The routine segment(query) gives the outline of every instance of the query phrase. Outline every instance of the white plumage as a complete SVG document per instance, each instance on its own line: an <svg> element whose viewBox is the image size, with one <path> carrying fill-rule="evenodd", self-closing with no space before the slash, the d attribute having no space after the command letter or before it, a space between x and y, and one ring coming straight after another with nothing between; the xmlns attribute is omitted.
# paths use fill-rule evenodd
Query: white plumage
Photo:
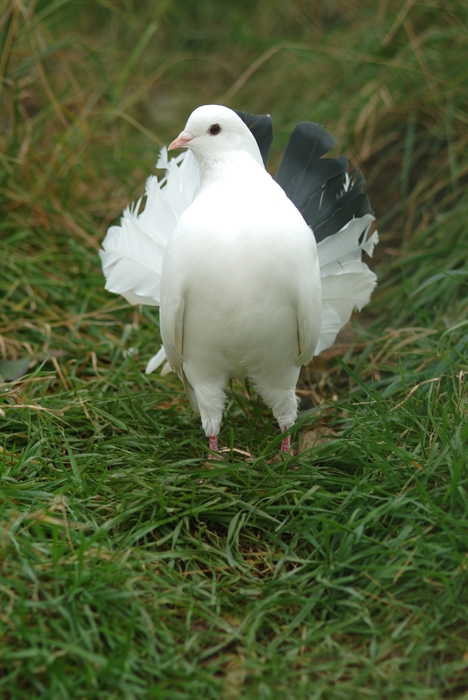
<svg viewBox="0 0 468 700"><path fill-rule="evenodd" d="M211 448L215 450L225 401L225 387L229 377L248 378L272 410L283 431L293 425L297 411L295 388L301 366L332 344L340 328L347 323L354 308L360 309L368 302L377 278L361 260L362 250L371 255L378 234L368 235L373 218L369 208L317 244L307 223L285 190L265 171L262 135L257 137L262 153L244 117L224 107L211 105L196 109L171 148L188 147L189 151L169 161L164 149L157 166L166 168L166 179L160 184L155 176L147 180L145 209L138 214L139 204L125 211L120 225L109 228L100 253L108 290L122 295L131 303L159 305L163 348L147 363L147 374L167 360L183 381L192 406L199 411ZM310 213L312 196L304 195L304 182L317 167L309 159L295 181L295 144L291 145L293 175L289 179L290 163L286 158L281 177L294 182L294 190ZM354 186L345 173L340 193L334 199L340 200ZM336 159L320 159L319 163L341 166ZM319 213L326 200L319 191L317 209ZM281 447L289 450L289 437ZM319 185L326 192L326 183Z"/></svg>

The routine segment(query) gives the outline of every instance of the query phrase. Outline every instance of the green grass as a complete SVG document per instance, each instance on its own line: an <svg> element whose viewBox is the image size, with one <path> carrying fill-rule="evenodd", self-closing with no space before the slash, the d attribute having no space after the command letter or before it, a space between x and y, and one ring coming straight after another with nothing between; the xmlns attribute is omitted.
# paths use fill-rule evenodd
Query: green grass
<svg viewBox="0 0 468 700"><path fill-rule="evenodd" d="M0 373L9 378L17 367L2 362L30 358L28 375L0 383L0 550L0 696L6 700L255 698L429 700L468 698L467 283L468 218L467 179L467 10L463 3L335 2L311 6L299 2L217 3L48 2L3 4L0 18L1 133L0 138ZM281 437L266 408L252 392L234 384L221 435L227 458L206 469L206 440L176 377L143 374L146 361L160 344L155 309L135 309L104 291L97 250L107 228L141 192L161 146L178 134L192 108L203 102L220 102L273 115L276 136L271 159L273 171L293 124L305 118L323 122L338 137L342 151L365 172L381 235L375 266L380 285L372 301L336 346L304 372L300 385L302 411L293 435L294 445L320 435L314 447L282 461L274 461Z"/></svg>

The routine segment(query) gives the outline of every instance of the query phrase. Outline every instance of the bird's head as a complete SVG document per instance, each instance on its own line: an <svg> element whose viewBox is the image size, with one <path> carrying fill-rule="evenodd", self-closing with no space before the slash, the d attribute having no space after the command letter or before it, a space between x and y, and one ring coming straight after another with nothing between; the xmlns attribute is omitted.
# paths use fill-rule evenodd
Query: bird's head
<svg viewBox="0 0 468 700"><path fill-rule="evenodd" d="M192 150L196 157L205 161L222 159L230 153L237 151L250 154L258 163L263 164L259 149L254 137L249 129L239 116L231 109L218 105L205 105L196 109L190 116L184 129L170 145L168 150L187 147Z"/></svg>

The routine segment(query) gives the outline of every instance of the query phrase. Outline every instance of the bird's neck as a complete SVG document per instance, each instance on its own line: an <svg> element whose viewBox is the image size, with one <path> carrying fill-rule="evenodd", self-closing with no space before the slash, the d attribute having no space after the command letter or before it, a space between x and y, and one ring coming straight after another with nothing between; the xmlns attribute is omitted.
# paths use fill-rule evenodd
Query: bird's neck
<svg viewBox="0 0 468 700"><path fill-rule="evenodd" d="M195 153L199 167L201 183L203 189L212 184L227 180L244 179L247 173L258 168L264 171L263 162L254 157L249 153L238 151L233 151L228 153L219 155L211 154L208 157L201 154Z"/></svg>

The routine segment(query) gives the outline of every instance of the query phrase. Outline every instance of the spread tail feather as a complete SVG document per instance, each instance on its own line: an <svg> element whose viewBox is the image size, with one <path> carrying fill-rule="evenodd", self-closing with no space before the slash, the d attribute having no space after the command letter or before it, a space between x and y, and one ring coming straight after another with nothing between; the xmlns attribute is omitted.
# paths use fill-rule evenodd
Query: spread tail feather
<svg viewBox="0 0 468 700"><path fill-rule="evenodd" d="M131 304L142 304L158 306L160 302L160 279L163 259L166 245L176 226L179 217L194 199L199 187L198 164L190 151L168 161L167 150L163 148L157 166L166 170L166 176L160 183L155 175L149 177L146 184L146 203L144 209L139 213L141 198L133 207L125 209L119 226L110 227L102 244L103 249L99 252L106 281L105 289L121 295Z"/></svg>
<svg viewBox="0 0 468 700"><path fill-rule="evenodd" d="M146 374L149 374L156 370L164 361L165 363L161 371L162 377L172 371L169 364L165 362L166 358L166 354L163 344L160 349L148 362L145 371Z"/></svg>
<svg viewBox="0 0 468 700"><path fill-rule="evenodd" d="M370 213L358 218L352 219L339 231L321 241L317 247L322 280L322 326L319 340L314 355L318 354L332 345L339 331L349 321L354 309L360 311L369 301L377 282L376 276L361 259L363 251L372 256L374 247L378 242L378 234L376 230L371 236L370 231L374 218Z"/></svg>

